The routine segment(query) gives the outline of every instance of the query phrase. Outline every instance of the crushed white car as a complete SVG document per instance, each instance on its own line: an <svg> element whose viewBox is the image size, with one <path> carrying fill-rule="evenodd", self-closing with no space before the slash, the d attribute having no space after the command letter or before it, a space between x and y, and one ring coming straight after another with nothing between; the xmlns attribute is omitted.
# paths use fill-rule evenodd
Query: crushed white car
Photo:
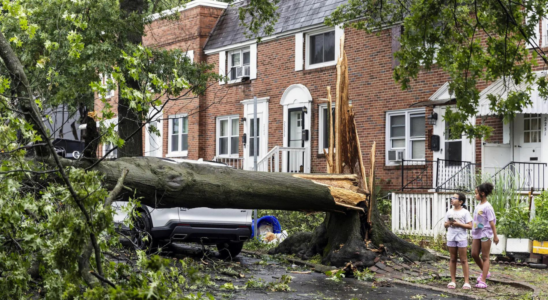
<svg viewBox="0 0 548 300"><path fill-rule="evenodd" d="M194 242L206 245L216 245L222 258L236 257L241 252L244 242L250 238L252 233L252 210L236 209L188 208L183 207L171 208L155 208L143 205L137 209L139 213L133 213L133 229L123 223L128 217L128 212L123 208L129 203L117 201L112 203L115 210L114 221L122 231L126 233L136 249L147 249L167 245L174 242ZM230 167L222 163L179 159L163 159L171 163L186 163L207 164L221 168Z"/></svg>

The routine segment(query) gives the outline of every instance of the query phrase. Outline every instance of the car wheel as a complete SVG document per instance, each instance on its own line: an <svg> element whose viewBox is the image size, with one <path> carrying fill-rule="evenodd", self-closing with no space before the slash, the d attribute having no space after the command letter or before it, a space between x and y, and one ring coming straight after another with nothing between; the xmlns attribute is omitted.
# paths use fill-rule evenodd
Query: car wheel
<svg viewBox="0 0 548 300"><path fill-rule="evenodd" d="M133 227L130 231L130 239L133 245L136 250L143 250L148 251L153 250L155 244L153 239L150 233L152 227L152 223L147 213L143 211L139 211L141 215L133 217Z"/></svg>
<svg viewBox="0 0 548 300"><path fill-rule="evenodd" d="M217 248L219 252L219 256L224 259L225 258L235 258L241 251L243 247L243 242L224 242L226 243L221 243L217 244Z"/></svg>

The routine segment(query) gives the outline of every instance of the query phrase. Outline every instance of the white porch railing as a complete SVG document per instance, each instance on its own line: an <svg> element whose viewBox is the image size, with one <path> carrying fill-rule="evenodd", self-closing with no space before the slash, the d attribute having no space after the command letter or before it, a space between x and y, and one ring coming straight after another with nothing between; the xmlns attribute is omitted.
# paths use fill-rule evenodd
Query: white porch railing
<svg viewBox="0 0 548 300"><path fill-rule="evenodd" d="M257 162L257 170L264 172L278 172L301 173L310 173L309 161L305 158L309 157L308 148L288 147L283 147L275 146L261 159Z"/></svg>
<svg viewBox="0 0 548 300"><path fill-rule="evenodd" d="M214 157L214 161L223 163L236 169L243 169L243 158L241 157L236 158L224 157Z"/></svg>

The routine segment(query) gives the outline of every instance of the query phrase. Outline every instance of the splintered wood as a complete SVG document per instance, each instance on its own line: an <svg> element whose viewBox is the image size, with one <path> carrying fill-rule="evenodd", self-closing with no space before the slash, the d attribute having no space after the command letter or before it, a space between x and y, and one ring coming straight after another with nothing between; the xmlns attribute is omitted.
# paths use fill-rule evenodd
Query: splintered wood
<svg viewBox="0 0 548 300"><path fill-rule="evenodd" d="M373 151L369 179L367 180L365 167L353 109L349 102L349 94L348 90L349 80L347 58L344 48L344 35L342 35L340 45L340 56L337 61L337 78L334 113L335 111L334 122L332 119L332 108L331 87L327 86L327 98L328 112L327 116L329 128L328 148L323 150L326 156L327 166L327 173L340 174L346 173L355 174L359 172L361 179L358 183L358 176L352 186L348 186L348 182L338 179L332 179L324 178L320 180L318 179L308 178L315 182L330 186L330 190L337 204L346 207L353 208L361 202L365 202L368 207L368 218L370 216L371 207L367 201L367 197L374 188L373 184L374 156ZM358 193L358 185L364 193Z"/></svg>
<svg viewBox="0 0 548 300"><path fill-rule="evenodd" d="M307 179L317 184L328 186L329 190L337 205L365 212L363 208L355 207L361 202L366 201L366 195L359 192L358 181L358 176L351 174L295 174L292 176L299 178Z"/></svg>

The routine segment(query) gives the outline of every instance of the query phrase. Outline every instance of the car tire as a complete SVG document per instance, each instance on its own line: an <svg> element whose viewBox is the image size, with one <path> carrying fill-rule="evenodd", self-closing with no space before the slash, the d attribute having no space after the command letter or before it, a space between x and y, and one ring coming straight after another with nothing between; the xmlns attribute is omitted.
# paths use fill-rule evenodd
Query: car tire
<svg viewBox="0 0 548 300"><path fill-rule="evenodd" d="M218 248L220 258L226 259L227 258L235 258L241 251L243 247L243 242L224 242L226 243L221 243L217 244L217 250Z"/></svg>
<svg viewBox="0 0 548 300"><path fill-rule="evenodd" d="M157 244L154 240L151 234L152 222L147 212L139 209L140 215L138 216L134 216L133 227L130 231L130 238L131 242L136 250L143 250L148 252L155 251ZM144 238L147 237L147 239Z"/></svg>

